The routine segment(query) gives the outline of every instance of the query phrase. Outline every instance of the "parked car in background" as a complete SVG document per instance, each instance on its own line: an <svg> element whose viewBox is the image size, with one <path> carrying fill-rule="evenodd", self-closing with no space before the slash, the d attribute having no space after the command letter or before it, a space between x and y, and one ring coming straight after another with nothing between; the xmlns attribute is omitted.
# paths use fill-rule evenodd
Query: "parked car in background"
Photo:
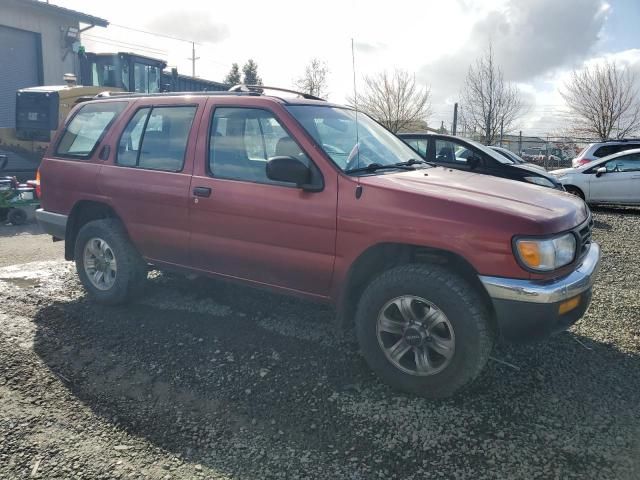
<svg viewBox="0 0 640 480"><path fill-rule="evenodd" d="M46 232L65 241L65 259L75 260L77 273L92 302L118 304L140 293L150 267L211 276L335 305L337 311L336 332L354 329L366 362L384 380L397 389L431 397L450 396L469 384L482 373L496 340L534 340L566 329L585 314L601 256L599 246L591 241L592 217L584 201L551 189L431 165L397 137L364 114L302 94L292 99L245 87L236 92L120 96L90 101L75 107L47 151L39 170L43 204L36 217ZM444 138L442 147L453 151L457 145Z"/></svg>
<svg viewBox="0 0 640 480"><path fill-rule="evenodd" d="M409 133L401 133L397 135L419 153L421 157L438 165L460 170L510 179L556 189L563 190L562 185L552 176L538 166L515 162L509 158L477 142L453 136L441 134Z"/></svg>
<svg viewBox="0 0 640 480"><path fill-rule="evenodd" d="M517 164L522 164L526 163L525 160L510 150L503 147L497 146L490 146L491 149L497 152L514 163Z"/></svg>
<svg viewBox="0 0 640 480"><path fill-rule="evenodd" d="M564 184L567 191L576 195L592 205L602 203L611 204L640 205L640 148L621 152L587 164L577 168L561 169L549 172Z"/></svg>
<svg viewBox="0 0 640 480"><path fill-rule="evenodd" d="M495 146L490 146L489 148L495 151L504 157L512 161L517 165L524 165L535 168L544 172L546 172L545 167L527 161L515 153L510 150L503 147Z"/></svg>
<svg viewBox="0 0 640 480"><path fill-rule="evenodd" d="M575 168L582 166L594 161L622 151L640 148L640 139L628 140L614 140L603 142L592 143L583 149L572 161L572 167Z"/></svg>

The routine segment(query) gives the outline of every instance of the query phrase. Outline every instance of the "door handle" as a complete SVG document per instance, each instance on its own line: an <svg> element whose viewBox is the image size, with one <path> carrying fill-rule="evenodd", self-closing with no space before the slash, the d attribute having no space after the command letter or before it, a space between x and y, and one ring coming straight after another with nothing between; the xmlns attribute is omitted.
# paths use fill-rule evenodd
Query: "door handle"
<svg viewBox="0 0 640 480"><path fill-rule="evenodd" d="M199 197L210 197L212 190L211 188L207 187L195 187L193 190L193 195Z"/></svg>

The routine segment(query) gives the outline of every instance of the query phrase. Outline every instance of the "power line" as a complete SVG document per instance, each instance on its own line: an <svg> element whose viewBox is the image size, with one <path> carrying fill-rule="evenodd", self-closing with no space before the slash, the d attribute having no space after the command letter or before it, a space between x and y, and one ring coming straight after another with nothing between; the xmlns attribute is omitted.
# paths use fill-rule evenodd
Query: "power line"
<svg viewBox="0 0 640 480"><path fill-rule="evenodd" d="M164 34L134 28L118 24L110 23L109 25L113 26L132 31L156 36L189 43L194 43L200 46L200 43L192 40L182 38Z"/></svg>
<svg viewBox="0 0 640 480"><path fill-rule="evenodd" d="M129 45L110 42L106 41L90 39L94 43L114 47L118 49L126 49L135 52L141 52L144 54L150 55L156 57L165 57L166 53L148 49L140 47L133 47Z"/></svg>
<svg viewBox="0 0 640 480"><path fill-rule="evenodd" d="M165 50L157 49L152 47L148 47L144 45L113 39L105 37L91 35L87 34L83 34L83 36L89 39L97 41L100 40L105 40L98 43L112 44L114 45L119 44L126 47L133 47L143 49L147 51L152 51L156 52L160 54L165 54L166 52Z"/></svg>

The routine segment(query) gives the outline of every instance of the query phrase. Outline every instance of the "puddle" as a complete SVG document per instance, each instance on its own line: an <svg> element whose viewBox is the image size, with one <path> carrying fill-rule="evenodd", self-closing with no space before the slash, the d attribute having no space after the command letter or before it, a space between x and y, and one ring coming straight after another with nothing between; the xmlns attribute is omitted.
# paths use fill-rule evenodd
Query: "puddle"
<svg viewBox="0 0 640 480"><path fill-rule="evenodd" d="M0 278L0 281L12 284L20 288L35 288L40 286L40 280L33 278L14 278L8 277L10 278L4 277L6 278Z"/></svg>

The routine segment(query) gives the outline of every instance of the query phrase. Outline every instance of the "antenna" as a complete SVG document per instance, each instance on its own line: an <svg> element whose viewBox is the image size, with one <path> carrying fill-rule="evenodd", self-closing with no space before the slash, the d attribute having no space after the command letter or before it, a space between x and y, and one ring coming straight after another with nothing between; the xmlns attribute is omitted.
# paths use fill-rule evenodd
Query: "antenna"
<svg viewBox="0 0 640 480"><path fill-rule="evenodd" d="M360 164L359 149L360 149L359 142L359 133L358 110L358 101L356 85L355 55L354 40L352 37L351 41L352 59L353 80L354 102L355 113L356 133L356 146L354 147L358 150L356 151L357 159L356 168L360 168Z"/></svg>

